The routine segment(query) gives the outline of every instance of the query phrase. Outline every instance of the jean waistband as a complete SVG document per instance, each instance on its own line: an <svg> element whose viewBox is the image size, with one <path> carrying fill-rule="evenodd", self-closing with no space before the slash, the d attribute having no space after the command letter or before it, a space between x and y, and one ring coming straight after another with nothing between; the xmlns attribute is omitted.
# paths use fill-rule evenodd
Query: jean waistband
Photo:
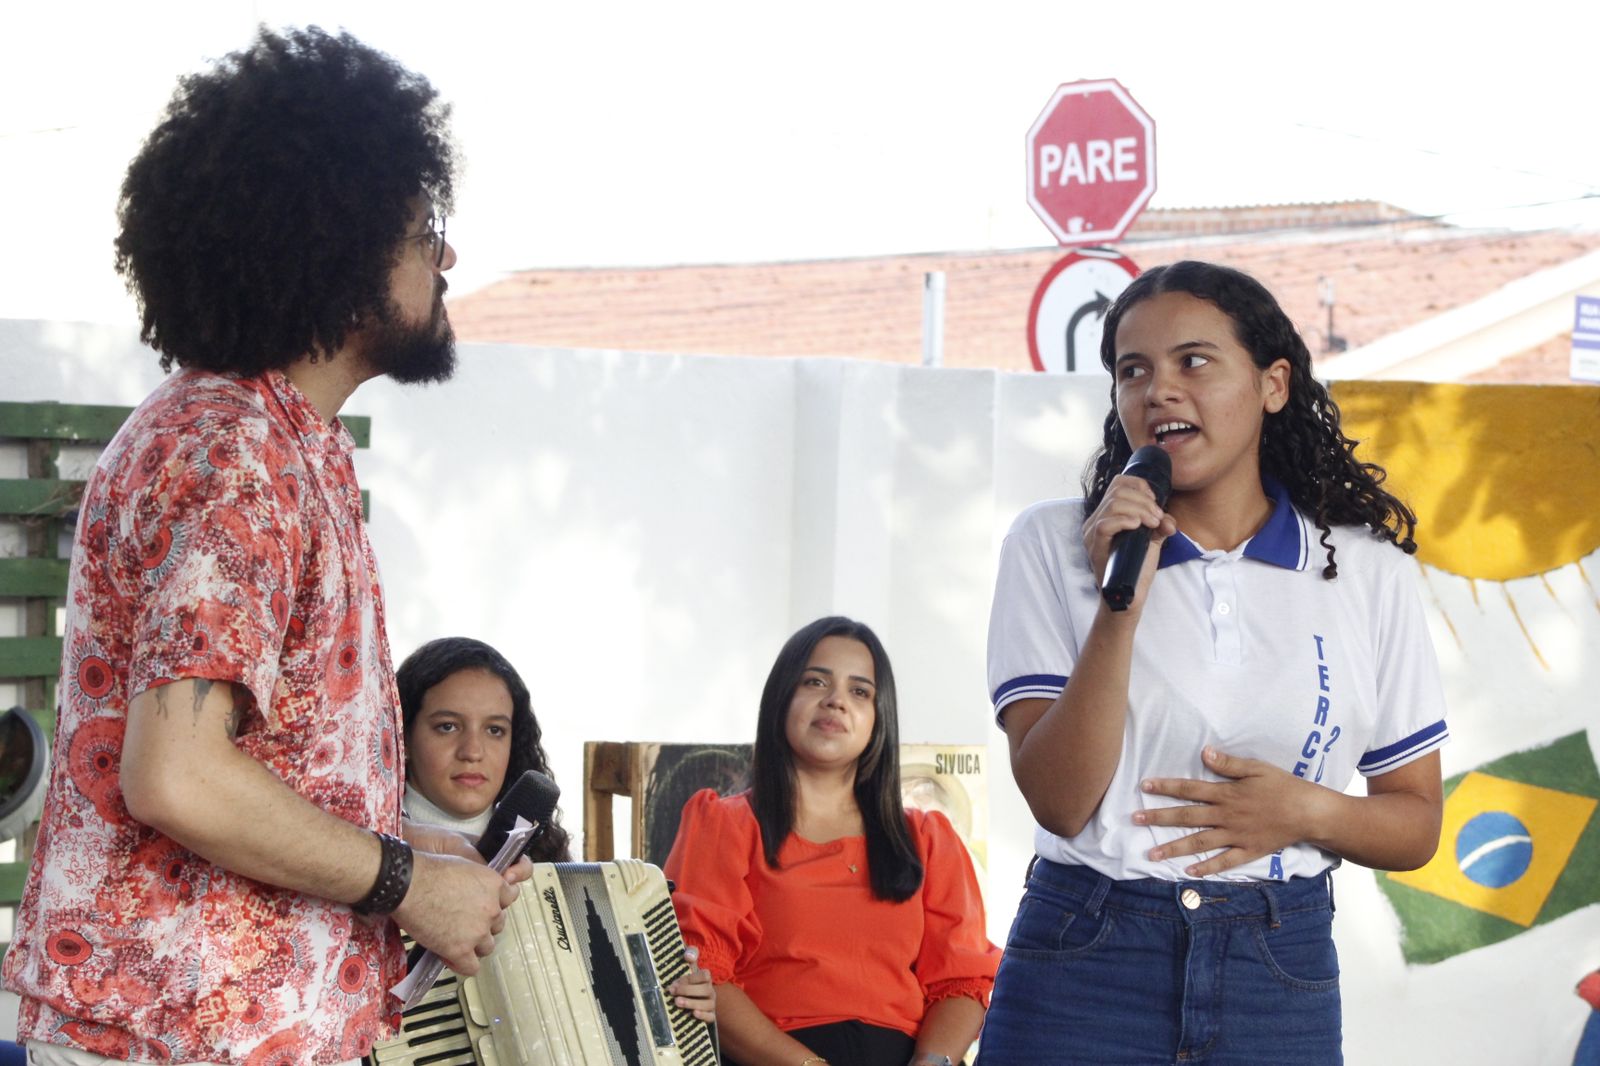
<svg viewBox="0 0 1600 1066"><path fill-rule="evenodd" d="M1028 889L1062 894L1082 902L1089 913L1097 913L1102 906L1194 921L1219 920L1265 916L1275 923L1281 913L1317 909L1334 910L1331 870L1312 877L1297 877L1285 881L1165 880L1150 878L1116 880L1085 866L1061 864L1037 855L1029 866Z"/></svg>

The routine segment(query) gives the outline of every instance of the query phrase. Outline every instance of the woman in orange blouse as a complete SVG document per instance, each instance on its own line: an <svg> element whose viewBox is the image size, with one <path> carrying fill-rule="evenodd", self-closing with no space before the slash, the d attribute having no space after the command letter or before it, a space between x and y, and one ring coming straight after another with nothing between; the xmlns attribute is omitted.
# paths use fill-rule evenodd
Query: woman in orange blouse
<svg viewBox="0 0 1600 1066"><path fill-rule="evenodd" d="M895 689L888 655L867 625L832 616L807 625L787 641L768 676L760 705L750 790L724 799L707 789L690 798L666 866L683 932L716 982L720 1035L728 1062L752 1066L947 1064L962 1059L981 1027L1000 952L986 938L981 898L966 850L943 815L904 809L901 800Z"/></svg>

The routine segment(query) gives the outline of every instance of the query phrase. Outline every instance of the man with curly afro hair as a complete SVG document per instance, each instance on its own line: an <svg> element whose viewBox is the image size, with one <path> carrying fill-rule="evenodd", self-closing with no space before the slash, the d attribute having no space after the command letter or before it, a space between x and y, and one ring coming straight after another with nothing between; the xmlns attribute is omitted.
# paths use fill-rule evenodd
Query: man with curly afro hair
<svg viewBox="0 0 1600 1066"><path fill-rule="evenodd" d="M171 372L108 446L84 492L69 585L53 776L4 978L21 999L17 1028L34 1064L132 1062L331 1064L356 1060L394 1029L392 986L404 975L401 928L464 974L475 972L530 868L525 860L501 877L480 862L462 837L402 819L403 732L378 580L340 408L361 382L382 374L404 382L444 381L452 371L455 345L441 301L455 253L443 237L454 163L444 107L430 83L353 38L312 30L260 33L250 48L186 78L126 174L115 262L141 306L142 336Z"/></svg>

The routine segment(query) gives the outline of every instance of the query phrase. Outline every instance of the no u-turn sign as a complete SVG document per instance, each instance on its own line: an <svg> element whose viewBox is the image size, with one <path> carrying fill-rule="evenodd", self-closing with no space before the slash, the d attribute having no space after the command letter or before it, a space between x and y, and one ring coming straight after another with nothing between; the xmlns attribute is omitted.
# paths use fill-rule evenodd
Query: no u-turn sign
<svg viewBox="0 0 1600 1066"><path fill-rule="evenodd" d="M1090 374L1105 374L1099 355L1105 314L1114 300L1141 271L1130 259L1107 249L1083 249L1069 253L1050 268L1035 291L1028 316L1028 342L1033 365L1038 371Z"/></svg>

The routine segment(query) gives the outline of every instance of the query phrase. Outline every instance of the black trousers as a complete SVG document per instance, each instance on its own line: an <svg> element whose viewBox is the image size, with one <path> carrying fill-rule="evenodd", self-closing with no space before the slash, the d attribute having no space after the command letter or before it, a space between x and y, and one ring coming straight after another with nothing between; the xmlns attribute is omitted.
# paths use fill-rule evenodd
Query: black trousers
<svg viewBox="0 0 1600 1066"><path fill-rule="evenodd" d="M790 1035L827 1060L830 1066L904 1066L910 1059L916 1045L913 1038L897 1030L870 1025L859 1021L847 1021L788 1031ZM725 1066L740 1066L731 1058L725 1060Z"/></svg>

